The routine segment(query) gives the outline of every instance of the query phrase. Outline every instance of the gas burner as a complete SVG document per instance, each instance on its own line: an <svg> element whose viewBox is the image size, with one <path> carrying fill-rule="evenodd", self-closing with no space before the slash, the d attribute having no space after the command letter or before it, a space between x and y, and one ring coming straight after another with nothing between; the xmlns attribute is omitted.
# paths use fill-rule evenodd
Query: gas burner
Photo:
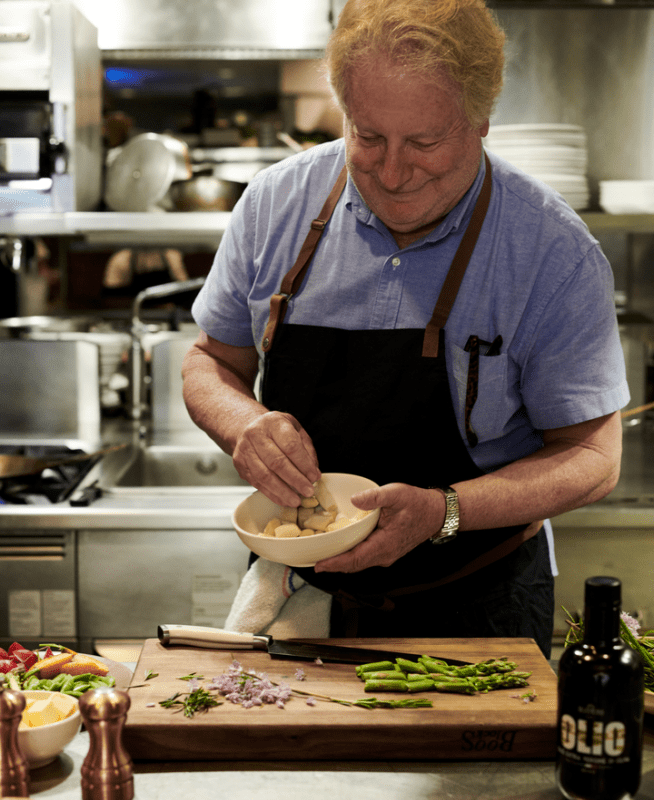
<svg viewBox="0 0 654 800"><path fill-rule="evenodd" d="M62 464L47 468L36 474L0 478L0 500L7 504L33 504L42 505L62 502L69 498L75 489L99 459L95 458L67 464ZM54 461L78 454L84 454L83 450L57 445L0 445L0 455L17 455Z"/></svg>

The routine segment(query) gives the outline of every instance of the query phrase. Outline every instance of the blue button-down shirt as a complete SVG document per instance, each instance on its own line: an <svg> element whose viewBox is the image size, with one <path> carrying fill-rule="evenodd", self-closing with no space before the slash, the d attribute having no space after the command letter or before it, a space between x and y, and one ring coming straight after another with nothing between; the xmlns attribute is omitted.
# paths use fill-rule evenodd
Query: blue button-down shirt
<svg viewBox="0 0 654 800"><path fill-rule="evenodd" d="M542 445L541 429L571 425L615 411L627 403L629 397L613 299L613 276L608 262L581 219L559 195L493 154L489 154L493 168L492 195L485 222L446 327L446 353L451 392L460 428L465 441L463 416L469 355L463 348L472 333L489 342L501 334L503 343L500 355L481 357L479 395L470 420L480 443L469 452L480 468L490 471L531 453ZM434 231L405 249L399 249L390 232L369 210L350 179L322 239L300 291L290 302L285 322L359 329L424 327L429 321L445 276L466 227L486 171L482 160L477 178L465 196ZM196 321L210 336L231 345L259 347L269 312L270 296L278 290L344 162L343 143L340 139L285 160L256 175L237 205L207 281L193 308Z"/></svg>
<svg viewBox="0 0 654 800"><path fill-rule="evenodd" d="M580 218L557 193L489 152L493 173L492 195L486 218L446 327L446 355L451 393L460 431L465 443L464 408L469 356L464 347L471 334L489 342L502 335L501 354L480 357L479 394L470 420L479 442L469 453L480 468L488 472L527 455L543 446L540 430L571 425L616 411L628 402L629 395L613 299L613 276L606 258ZM290 302L285 322L356 329L424 328L430 318L445 277L471 215L486 171L483 159L476 180L462 199L433 232L403 250L367 207L350 178L322 238L301 289ZM284 160L256 175L237 205L206 283L192 308L197 323L209 336L233 346L259 346L268 319L270 298L294 262L312 220L316 218L345 161L341 139ZM553 573L557 574L550 521L546 523Z"/></svg>

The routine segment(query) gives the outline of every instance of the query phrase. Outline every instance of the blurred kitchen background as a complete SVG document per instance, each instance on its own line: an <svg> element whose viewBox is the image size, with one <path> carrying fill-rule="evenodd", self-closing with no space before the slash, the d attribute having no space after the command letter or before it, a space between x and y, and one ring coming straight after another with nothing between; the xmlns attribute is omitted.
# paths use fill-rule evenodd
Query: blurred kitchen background
<svg viewBox="0 0 654 800"><path fill-rule="evenodd" d="M342 116L332 102L319 60L344 0L73 0L0 0L0 365L7 389L0 411L0 448L48 441L86 449L106 443L106 421L145 419L154 433L175 428L192 438L179 393L179 360L196 331L188 310L202 278L207 274L234 203L254 173L300 149L340 136ZM554 149L575 145L572 204L602 244L615 272L616 304L633 397L624 420L625 458L621 483L605 503L554 520L559 564L556 599L574 613L580 612L583 577L607 572L623 579L625 607L654 628L652 569L654 517L654 472L651 466L654 374L654 1L601 3L578 0L499 0L492 4L508 36L505 89L492 120L488 147L513 146L516 158L528 148L527 166L539 167L538 146L549 156L542 179L562 179ZM0 559L15 572L33 567L17 549L22 531L14 519L0 535ZM98 564L106 557L100 537L85 534L90 556L79 550L79 564ZM140 366L134 369L135 312L149 339L138 336ZM90 380L97 384L90 403L76 382ZM118 565L102 585L110 597L121 569ZM173 293L146 290L171 282L178 283ZM75 346L75 354L47 351L64 343ZM26 358L40 378L29 386ZM10 616L9 600L0 596L0 611ZM221 612L195 622L221 623ZM29 608L8 634L19 634ZM230 592L237 583L236 568L229 573ZM122 636L145 635L125 625ZM557 634L563 635L566 623L558 619ZM67 376L66 392L60 387L62 370ZM122 635L108 625L105 637ZM14 591L29 588L22 577ZM163 345L157 361L154 344Z"/></svg>

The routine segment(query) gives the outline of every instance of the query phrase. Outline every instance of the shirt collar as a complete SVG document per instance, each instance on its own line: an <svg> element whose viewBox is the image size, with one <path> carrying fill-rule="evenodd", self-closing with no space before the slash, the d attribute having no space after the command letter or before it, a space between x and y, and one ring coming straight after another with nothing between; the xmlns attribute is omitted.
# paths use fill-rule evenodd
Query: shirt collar
<svg viewBox="0 0 654 800"><path fill-rule="evenodd" d="M441 240L451 232L455 232L463 225L467 224L471 216L485 176L486 168L483 147L479 169L474 181L468 190L457 204L434 230L413 244L417 246ZM387 228L370 210L359 193L351 177L349 175L345 192L346 205L355 215L360 222L375 228L385 234L390 235Z"/></svg>

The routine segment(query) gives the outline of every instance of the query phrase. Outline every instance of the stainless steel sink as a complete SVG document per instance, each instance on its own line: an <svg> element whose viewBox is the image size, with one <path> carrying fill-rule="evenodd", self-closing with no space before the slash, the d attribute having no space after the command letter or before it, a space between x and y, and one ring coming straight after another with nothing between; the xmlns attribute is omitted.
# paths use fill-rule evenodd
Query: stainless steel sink
<svg viewBox="0 0 654 800"><path fill-rule="evenodd" d="M134 456L124 471L118 475L113 483L114 488L129 487L193 487L240 486L249 485L238 474L233 465L231 457L216 447L209 449L184 448L183 446L163 446L140 447L134 451Z"/></svg>

